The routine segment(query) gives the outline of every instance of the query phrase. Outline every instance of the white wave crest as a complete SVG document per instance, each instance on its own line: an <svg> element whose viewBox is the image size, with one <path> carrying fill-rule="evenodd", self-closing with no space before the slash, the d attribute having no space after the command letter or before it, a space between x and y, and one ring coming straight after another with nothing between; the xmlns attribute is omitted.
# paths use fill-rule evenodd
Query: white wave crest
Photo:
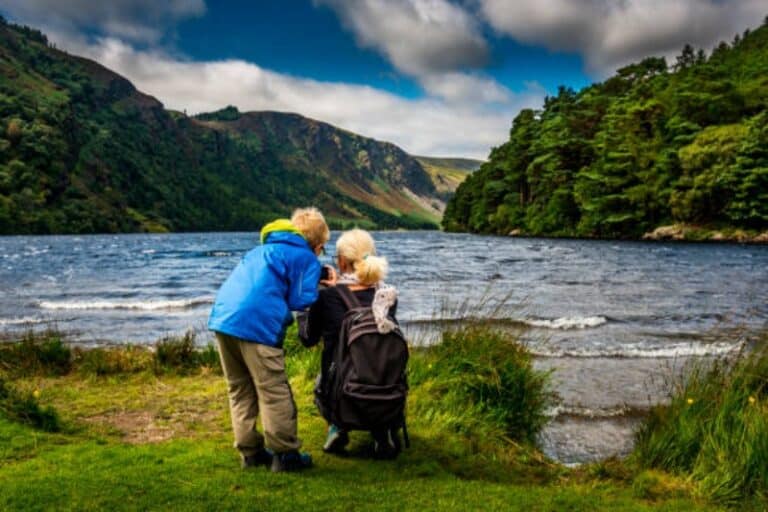
<svg viewBox="0 0 768 512"><path fill-rule="evenodd" d="M715 356L726 355L742 349L742 343L712 343L708 344L694 343L682 343L661 347L633 346L596 348L592 347L561 349L531 349L533 354L540 357L559 358L569 357L578 358L668 358L702 356Z"/></svg>
<svg viewBox="0 0 768 512"><path fill-rule="evenodd" d="M33 317L23 317L19 318L0 318L0 327L4 326L19 325L25 325L38 324L50 322L50 320L46 319L39 318Z"/></svg>
<svg viewBox="0 0 768 512"><path fill-rule="evenodd" d="M126 301L95 300L91 301L41 301L38 306L43 309L56 310L96 310L100 309L129 310L140 310L147 311L162 310L185 309L206 304L210 304L214 301L212 297L199 297L188 299L166 300Z"/></svg>
<svg viewBox="0 0 768 512"><path fill-rule="evenodd" d="M607 318L600 316L591 316L587 317L573 316L568 316L552 319L527 319L522 322L533 327L539 327L564 330L571 329L583 329L596 327L607 323Z"/></svg>
<svg viewBox="0 0 768 512"><path fill-rule="evenodd" d="M616 418L643 413L646 411L624 405L617 406L612 408L592 408L580 406L558 405L545 410L546 417L555 418L561 416L570 416L581 417L591 419L605 419Z"/></svg>

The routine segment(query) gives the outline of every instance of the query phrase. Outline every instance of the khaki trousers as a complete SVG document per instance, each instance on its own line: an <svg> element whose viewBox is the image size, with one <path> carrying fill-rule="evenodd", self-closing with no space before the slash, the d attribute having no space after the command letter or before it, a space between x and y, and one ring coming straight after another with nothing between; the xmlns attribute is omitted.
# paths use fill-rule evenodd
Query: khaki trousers
<svg viewBox="0 0 768 512"><path fill-rule="evenodd" d="M300 449L301 443L297 436L297 412L291 389L285 371L285 361L283 349L244 340L217 332L216 335L223 372L228 384L229 403L234 437L234 446L245 456L252 455L265 447L277 453ZM257 420L260 413L264 436L257 429Z"/></svg>

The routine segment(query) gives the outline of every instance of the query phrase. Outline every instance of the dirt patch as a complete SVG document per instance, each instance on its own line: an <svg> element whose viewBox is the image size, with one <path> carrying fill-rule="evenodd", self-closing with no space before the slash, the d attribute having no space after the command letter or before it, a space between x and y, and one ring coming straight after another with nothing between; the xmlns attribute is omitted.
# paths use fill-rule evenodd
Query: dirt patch
<svg viewBox="0 0 768 512"><path fill-rule="evenodd" d="M152 413L145 411L126 411L122 412L109 413L85 418L86 422L94 425L107 427L111 430L116 431L121 434L123 440L129 443L134 444L152 443L164 441L173 438L175 434L174 430L171 426L167 425L162 426L157 424Z"/></svg>
<svg viewBox="0 0 768 512"><path fill-rule="evenodd" d="M144 410L145 411L117 411L83 418L86 422L94 426L103 428L111 433L119 435L124 442L131 444L139 444L156 443L179 438L193 438L201 435L207 435L214 431L220 431L219 420L219 415L217 411L207 411L203 413L192 414L178 413L167 416Z"/></svg>

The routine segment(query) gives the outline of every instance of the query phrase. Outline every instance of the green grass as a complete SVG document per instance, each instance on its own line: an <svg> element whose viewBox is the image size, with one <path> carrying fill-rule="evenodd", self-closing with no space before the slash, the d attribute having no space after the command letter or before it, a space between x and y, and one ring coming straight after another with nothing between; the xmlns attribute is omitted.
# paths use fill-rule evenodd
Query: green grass
<svg viewBox="0 0 768 512"><path fill-rule="evenodd" d="M0 416L31 426L44 431L55 432L61 430L61 425L58 414L51 406L43 407L38 402L36 392L20 392L0 375Z"/></svg>
<svg viewBox="0 0 768 512"><path fill-rule="evenodd" d="M199 358L196 369L184 364L158 372L149 351L126 349L125 363L106 365L111 371L90 371L85 364L87 357L74 355L70 373L61 376L43 370L30 373L13 381L19 393L33 394L41 406L56 408L64 428L62 433L48 433L0 415L0 510L168 509L349 510L707 510L712 508L690 497L690 486L684 480L659 473L639 479L620 462L609 462L572 471L545 459L528 438L541 424L538 414L526 419L522 409L543 407L550 398L547 376L532 371L528 353L509 336L478 328L451 330L443 345L413 351L410 369L409 425L413 444L396 461L378 461L368 457L368 434L353 431L349 457L328 456L320 450L326 427L311 401L311 390L319 363L319 351L302 349L294 339L286 345L287 365L299 411L299 433L317 466L301 474L272 474L262 469L243 471L232 445L225 380ZM515 397L522 397L527 406L514 406ZM116 352L103 356L114 360ZM121 364L130 370L116 371Z"/></svg>
<svg viewBox="0 0 768 512"><path fill-rule="evenodd" d="M696 363L675 390L668 405L655 407L638 433L634 457L639 465L689 475L699 495L718 503L734 505L753 499L765 506L768 502L768 350L763 339L759 348L741 355L734 361L725 360L712 363Z"/></svg>

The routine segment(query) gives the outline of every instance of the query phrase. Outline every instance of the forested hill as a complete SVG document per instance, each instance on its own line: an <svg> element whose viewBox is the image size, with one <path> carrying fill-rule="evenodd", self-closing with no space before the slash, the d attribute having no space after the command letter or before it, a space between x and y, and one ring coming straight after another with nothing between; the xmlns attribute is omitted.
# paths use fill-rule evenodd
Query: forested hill
<svg viewBox="0 0 768 512"><path fill-rule="evenodd" d="M420 163L395 146L365 138L294 114L267 113L241 113L230 107L214 113L192 117L166 110L159 101L136 90L129 81L94 62L55 50L41 32L0 21L0 234L218 230L253 230L274 217L287 215L296 206L312 204L322 208L336 227L354 222L367 227L396 228L434 227L438 223L443 198Z"/></svg>
<svg viewBox="0 0 768 512"><path fill-rule="evenodd" d="M442 225L448 230L504 234L513 233L554 236L637 238L661 226L677 225L714 233L760 232L768 227L768 18L760 29L737 36L731 43L722 43L710 53L687 46L670 68L663 58L649 58L619 70L614 77L576 92L562 87L556 96L547 98L542 111L524 110L513 120L509 141L492 150L489 160L460 186L447 208Z"/></svg>

